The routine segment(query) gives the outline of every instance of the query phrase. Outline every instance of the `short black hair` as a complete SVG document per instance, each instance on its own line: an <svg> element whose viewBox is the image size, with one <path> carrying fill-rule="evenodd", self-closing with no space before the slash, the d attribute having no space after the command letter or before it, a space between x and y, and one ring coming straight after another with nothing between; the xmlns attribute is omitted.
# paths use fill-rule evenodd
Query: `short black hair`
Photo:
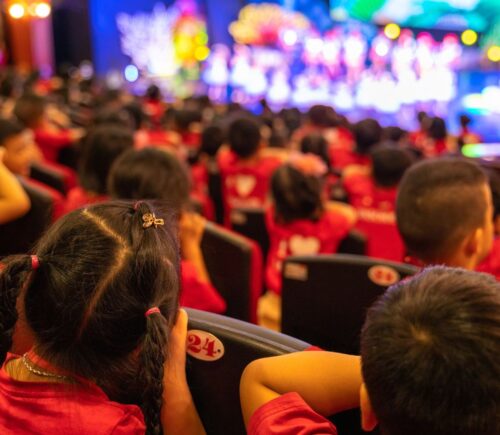
<svg viewBox="0 0 500 435"><path fill-rule="evenodd" d="M33 93L26 93L17 100L14 109L14 115L22 124L29 128L32 128L36 126L36 122L43 116L46 106L46 102L45 98Z"/></svg>
<svg viewBox="0 0 500 435"><path fill-rule="evenodd" d="M313 133L305 136L302 140L300 146L301 152L307 154L307 153L314 154L321 158L324 163L325 163L329 169L331 165L328 149L328 142L322 134L317 133Z"/></svg>
<svg viewBox="0 0 500 435"><path fill-rule="evenodd" d="M352 126L352 130L355 139L357 152L360 154L368 154L372 148L372 147L376 145L382 140L383 130L379 122L374 119L369 118L358 122Z"/></svg>
<svg viewBox="0 0 500 435"><path fill-rule="evenodd" d="M441 140L446 139L448 134L445 120L439 117L435 117L431 119L430 124L428 128L428 133L430 137L436 140Z"/></svg>
<svg viewBox="0 0 500 435"><path fill-rule="evenodd" d="M322 190L322 184L320 178L305 175L290 165L283 165L275 171L271 179L271 193L274 201L276 217L278 221L287 224L296 220L307 219L316 220L323 209L321 194Z"/></svg>
<svg viewBox="0 0 500 435"><path fill-rule="evenodd" d="M224 131L219 126L214 125L206 127L203 131L201 138L201 142L200 153L203 153L211 157L215 156L224 142L225 138Z"/></svg>
<svg viewBox="0 0 500 435"><path fill-rule="evenodd" d="M112 196L117 199L145 199L162 201L172 207L175 212L179 212L189 204L190 182L187 170L175 155L157 148L145 148L141 150L130 150L118 159L112 168L109 179L109 190Z"/></svg>
<svg viewBox="0 0 500 435"><path fill-rule="evenodd" d="M361 336L361 356L363 377L374 412L379 421L381 432L387 435L467 435L471 434L496 435L500 433L499 405L500 397L500 284L490 275L458 269L436 266L425 270L410 280L405 280L391 287L369 310Z"/></svg>
<svg viewBox="0 0 500 435"><path fill-rule="evenodd" d="M442 158L431 160L426 160L412 166L405 174L399 186L396 208L397 224L402 237L409 252L422 260L431 261L442 260L442 255L446 256L452 253L465 236L475 229L484 226L487 204L481 189L487 182L487 176L476 163L461 158Z"/></svg>
<svg viewBox="0 0 500 435"><path fill-rule="evenodd" d="M387 142L382 145L375 148L371 154L374 180L377 185L383 187L392 187L397 186L406 171L412 164L414 160L412 155L406 150L398 147L396 143Z"/></svg>
<svg viewBox="0 0 500 435"><path fill-rule="evenodd" d="M239 158L248 158L254 155L258 150L261 140L261 134L259 126L256 122L248 118L242 118L236 120L230 125L228 137L231 149Z"/></svg>
<svg viewBox="0 0 500 435"><path fill-rule="evenodd" d="M79 165L79 178L81 186L86 190L92 192L102 195L107 193L107 178L112 165L117 158L123 153L133 147L134 141L133 135L131 131L123 127L111 124L103 124L91 130L82 143L80 160Z"/></svg>
<svg viewBox="0 0 500 435"><path fill-rule="evenodd" d="M11 120L0 118L0 146L3 146L7 140L22 133L26 128L18 122L14 120Z"/></svg>

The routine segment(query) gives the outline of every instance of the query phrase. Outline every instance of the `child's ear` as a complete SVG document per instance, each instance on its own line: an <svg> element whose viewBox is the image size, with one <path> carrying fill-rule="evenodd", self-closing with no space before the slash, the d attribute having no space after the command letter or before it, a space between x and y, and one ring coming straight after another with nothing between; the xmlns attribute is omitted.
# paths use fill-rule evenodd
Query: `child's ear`
<svg viewBox="0 0 500 435"><path fill-rule="evenodd" d="M484 230L481 228L476 228L466 239L464 245L464 252L467 258L470 258L474 256L479 252L484 234Z"/></svg>
<svg viewBox="0 0 500 435"><path fill-rule="evenodd" d="M371 403L365 384L363 383L360 389L360 399L361 417L361 421L362 429L367 432L370 432L374 430L378 424L378 419L373 411Z"/></svg>

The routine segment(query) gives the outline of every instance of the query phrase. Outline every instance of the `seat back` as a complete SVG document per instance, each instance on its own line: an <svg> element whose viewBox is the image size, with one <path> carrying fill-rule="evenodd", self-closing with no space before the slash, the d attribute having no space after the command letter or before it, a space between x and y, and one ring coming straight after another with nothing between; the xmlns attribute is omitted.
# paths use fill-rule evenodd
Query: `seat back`
<svg viewBox="0 0 500 435"><path fill-rule="evenodd" d="M266 225L265 214L265 210L261 208L248 208L236 207L231 210L230 217L230 223L233 230L238 233L243 235L248 238L254 240L260 247L265 259L269 250L270 241Z"/></svg>
<svg viewBox="0 0 500 435"><path fill-rule="evenodd" d="M65 196L67 192L67 186L65 178L65 174L61 172L50 166L38 163L36 163L31 165L30 177L56 190Z"/></svg>
<svg viewBox="0 0 500 435"><path fill-rule="evenodd" d="M245 434L239 395L239 384L242 372L249 363L258 358L281 355L306 349L310 345L296 339L261 328L257 326L223 316L196 310L188 309L189 320L187 369L188 381L196 406L207 432L212 435ZM198 358L210 359L205 361Z"/></svg>
<svg viewBox="0 0 500 435"><path fill-rule="evenodd" d="M291 257L286 260L283 270L282 305L282 332L304 340L325 349L352 354L359 354L359 337L367 309L385 291L388 286L416 273L418 269L412 266L358 256L337 254L303 257Z"/></svg>
<svg viewBox="0 0 500 435"><path fill-rule="evenodd" d="M51 224L54 212L54 197L52 192L26 180L22 180L21 182L31 201L31 207L28 213L22 217L3 225L0 225L0 257L16 254L24 254L29 252L40 237Z"/></svg>
<svg viewBox="0 0 500 435"><path fill-rule="evenodd" d="M262 273L263 268L262 255L256 243L240 235L212 223L207 223L203 237L201 247L209 275L214 286L226 301L227 305L226 315L238 319L252 322L256 322L256 305L262 289Z"/></svg>
<svg viewBox="0 0 500 435"><path fill-rule="evenodd" d="M222 188L222 181L221 176L217 168L209 168L208 189L209 195L214 205L216 221L217 223L222 224L224 221L224 208Z"/></svg>

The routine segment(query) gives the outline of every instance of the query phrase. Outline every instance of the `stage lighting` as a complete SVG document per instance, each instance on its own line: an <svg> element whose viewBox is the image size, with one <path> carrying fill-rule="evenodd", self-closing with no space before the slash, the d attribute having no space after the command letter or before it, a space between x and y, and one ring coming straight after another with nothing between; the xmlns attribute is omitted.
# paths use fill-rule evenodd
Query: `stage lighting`
<svg viewBox="0 0 500 435"><path fill-rule="evenodd" d="M35 15L39 18L47 18L51 13L51 7L48 3L42 2L37 4L36 5L34 9L35 13Z"/></svg>
<svg viewBox="0 0 500 435"><path fill-rule="evenodd" d="M284 32L283 37L283 41L287 46L291 46L295 45L298 41L298 36L296 31L289 29Z"/></svg>
<svg viewBox="0 0 500 435"><path fill-rule="evenodd" d="M26 9L25 9L24 5L23 5L19 3L14 3L9 7L8 11L10 16L14 19L20 19L24 17L26 13Z"/></svg>
<svg viewBox="0 0 500 435"><path fill-rule="evenodd" d="M401 30L400 26L394 23L390 23L385 26L384 32L387 38L394 40L398 38L401 34Z"/></svg>
<svg viewBox="0 0 500 435"><path fill-rule="evenodd" d="M139 76L139 72L138 68L134 65L129 65L125 68L124 73L125 79L129 82L133 83L134 82L138 80Z"/></svg>
<svg viewBox="0 0 500 435"><path fill-rule="evenodd" d="M478 35L474 30L468 29L463 32L461 36L461 39L464 45L471 46L475 44L476 43L478 39Z"/></svg>
<svg viewBox="0 0 500 435"><path fill-rule="evenodd" d="M492 46L488 49L487 54L488 59L493 62L500 62L500 46L495 45L493 46Z"/></svg>
<svg viewBox="0 0 500 435"><path fill-rule="evenodd" d="M204 46L200 46L195 49L194 56L197 61L201 62L205 60L209 57L210 53L210 49L208 47Z"/></svg>

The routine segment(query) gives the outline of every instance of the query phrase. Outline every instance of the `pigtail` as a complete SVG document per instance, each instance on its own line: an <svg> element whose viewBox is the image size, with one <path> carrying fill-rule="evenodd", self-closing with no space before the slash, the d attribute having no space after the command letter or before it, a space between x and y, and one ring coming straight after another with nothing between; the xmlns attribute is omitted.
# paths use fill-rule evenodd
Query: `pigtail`
<svg viewBox="0 0 500 435"><path fill-rule="evenodd" d="M143 388L141 407L145 417L148 435L157 435L162 433L161 420L161 410L163 399L163 387L164 365L166 357L167 340L168 340L166 319L159 313L151 315L146 317L147 327L147 332L143 343L141 355L141 368L139 374Z"/></svg>
<svg viewBox="0 0 500 435"><path fill-rule="evenodd" d="M29 256L12 256L4 263L5 267L0 272L0 360L3 364L7 353L12 348L12 340L14 329L18 318L17 305L16 307L17 299L21 290L26 273L31 270L31 261Z"/></svg>

